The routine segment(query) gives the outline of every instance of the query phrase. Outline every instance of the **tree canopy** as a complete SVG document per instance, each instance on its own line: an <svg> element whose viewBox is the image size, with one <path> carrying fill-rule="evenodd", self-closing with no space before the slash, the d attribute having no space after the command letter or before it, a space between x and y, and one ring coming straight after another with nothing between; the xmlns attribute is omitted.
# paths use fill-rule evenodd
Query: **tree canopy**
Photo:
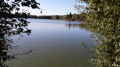
<svg viewBox="0 0 120 67"><path fill-rule="evenodd" d="M27 18L26 16L28 13L26 9L24 12L21 13L24 15L24 18L16 17L18 18L13 18L11 14L13 14L14 11L14 14L19 14L21 7L29 7L33 9L40 9L39 6L40 4L35 1L37 0L0 0L0 67L8 67L5 63L5 61L12 59L16 58L15 57L14 55L8 55L9 49L11 49L14 47L11 45L13 42L13 40L9 37L14 35L18 35L22 36L23 33L25 33L29 35L31 32L31 30L27 28L29 22L25 19Z"/></svg>
<svg viewBox="0 0 120 67"><path fill-rule="evenodd" d="M96 36L96 40L95 41L97 45L96 46L96 50L95 55L96 55L95 57L97 58L93 58L91 61L95 64L96 67L119 67L120 65L120 0L77 0L77 1L86 3L87 5L87 7L84 7L86 11L86 14L88 14L88 17L92 24L91 24L94 28L93 30L98 32Z"/></svg>

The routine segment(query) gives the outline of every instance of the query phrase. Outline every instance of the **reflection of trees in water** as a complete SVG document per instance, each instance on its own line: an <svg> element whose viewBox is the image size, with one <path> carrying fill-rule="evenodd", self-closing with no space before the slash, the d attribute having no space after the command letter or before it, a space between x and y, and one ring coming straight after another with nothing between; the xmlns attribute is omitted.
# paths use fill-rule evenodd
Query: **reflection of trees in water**
<svg viewBox="0 0 120 67"><path fill-rule="evenodd" d="M66 27L70 28L68 29L73 28L78 28L88 30L89 30L90 32L91 28L89 24L66 24Z"/></svg>

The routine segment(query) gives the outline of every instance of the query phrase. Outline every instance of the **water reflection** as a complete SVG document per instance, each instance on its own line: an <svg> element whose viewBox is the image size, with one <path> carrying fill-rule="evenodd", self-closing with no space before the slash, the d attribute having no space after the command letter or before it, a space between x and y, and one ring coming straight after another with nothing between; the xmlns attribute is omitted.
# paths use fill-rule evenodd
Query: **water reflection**
<svg viewBox="0 0 120 67"><path fill-rule="evenodd" d="M19 44L18 53L20 53L24 51L22 50L27 50L32 48L34 51L28 55L24 56L18 56L19 59L15 60L14 60L9 63L11 67L36 67L34 66L41 67L73 67L71 66L78 67L91 67L91 63L90 65L89 60L91 54L80 45L80 41L86 42L89 47L90 47L93 42L88 34L90 33L90 32L84 29L76 28L77 27L73 28L71 26L70 30L69 27L66 27L66 24L70 23L69 22L58 20L49 20L33 19L29 19L31 22L28 28L30 28L32 31L31 35L28 38L27 36L25 37L21 40L19 42L20 46ZM57 23L58 22L60 23ZM11 64L12 63L14 64Z"/></svg>
<svg viewBox="0 0 120 67"><path fill-rule="evenodd" d="M91 54L83 48L81 47L80 42L81 41L83 41L85 44L82 45L88 50L91 51L89 46L94 44L92 40L88 34L89 34L91 30L94 34L95 32L97 33L93 35L96 43L98 45L95 45L95 49L93 49L97 52L93 52L95 56L94 57L91 61L93 63L97 66L95 67L119 67L120 63L120 46L119 44L120 38L119 34L120 30L115 30L115 32L112 28L109 30L103 30L101 31L100 28L94 28L87 24L69 24L64 22L66 21L50 20L42 20L38 19L34 20L35 19L28 19L33 22L29 26L33 31L29 39L22 39L24 40L19 43L22 43L22 49L26 49L27 47L34 48L34 52L30 54L32 55L27 56L23 56L22 59L20 57L20 61L14 61L15 65L11 65L11 67L17 67L15 66L22 67L32 67L36 66L47 67L67 67L74 66L79 67L77 66L87 67L91 67L90 63L88 62ZM1 27L0 36L0 44L1 42L0 51L0 62L1 66L5 67L5 66L4 62L10 59L13 59L15 55L8 55L9 49L11 49L13 41L14 40L10 39L10 36L17 35L22 35L20 34L25 32L20 32L20 30L17 30L16 33L12 34L16 30L9 30L8 26L5 26L1 24L0 29ZM102 34L100 32L102 32L106 34ZM56 24L58 22L61 24ZM55 23L50 23L53 22ZM23 63L20 62L22 61ZM11 33L9 32L13 32ZM3 28L4 27L6 28ZM8 33L5 33L6 32Z"/></svg>
<svg viewBox="0 0 120 67"><path fill-rule="evenodd" d="M27 25L27 23L28 25L27 20L26 23L22 23L22 21L26 21L24 19L20 19L16 20L18 19L10 19L0 18L0 67L8 67L6 63L5 65L5 62L12 59L15 59L15 54L8 54L12 51L9 50L17 47L15 46L10 45L13 43L14 43L12 39L9 37L16 35L18 35L22 37L22 34L25 33L29 35L31 32L32 31L24 27L28 26ZM21 21L17 21L19 20L20 20Z"/></svg>
<svg viewBox="0 0 120 67"><path fill-rule="evenodd" d="M66 24L66 27L70 28L69 29L73 28L77 28L84 29L88 31L92 30L91 29L91 28L90 24Z"/></svg>

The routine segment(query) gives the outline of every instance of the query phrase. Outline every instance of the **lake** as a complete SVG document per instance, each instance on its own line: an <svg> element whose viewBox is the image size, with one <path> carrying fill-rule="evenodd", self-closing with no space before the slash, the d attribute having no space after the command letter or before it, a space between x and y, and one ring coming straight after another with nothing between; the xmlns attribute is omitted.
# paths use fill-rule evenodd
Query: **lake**
<svg viewBox="0 0 120 67"><path fill-rule="evenodd" d="M94 41L93 40L89 35L93 33L90 30L89 26L83 22L71 21L54 20L44 19L29 19L27 20L31 22L28 27L28 28L32 30L31 34L29 35L23 34L23 37L18 36L14 36L10 37L12 38L14 42L13 45L18 47L16 48L18 49L12 49L11 55L12 53L17 54L21 54L16 56L17 58L18 59L14 59L6 63L11 67L92 67L92 65L89 61L92 57L92 53L91 53L80 43L83 42L84 42L88 48L90 48L94 45ZM27 54L24 54L30 50L31 52Z"/></svg>

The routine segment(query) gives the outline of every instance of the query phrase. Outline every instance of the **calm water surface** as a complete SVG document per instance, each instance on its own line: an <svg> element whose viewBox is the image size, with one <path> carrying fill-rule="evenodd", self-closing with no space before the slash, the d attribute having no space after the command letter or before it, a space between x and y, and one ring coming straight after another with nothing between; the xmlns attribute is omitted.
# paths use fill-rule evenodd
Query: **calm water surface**
<svg viewBox="0 0 120 67"><path fill-rule="evenodd" d="M19 36L14 36L12 37L15 43L13 45L19 46L16 48L18 49L12 49L13 53L18 54L24 53L30 50L32 50L32 52L28 54L18 55L17 58L19 59L14 59L8 62L8 65L11 67L91 67L91 63L89 61L91 57L92 56L90 52L81 45L81 42L87 43L85 44L89 47L91 47L93 45L93 41L89 34L91 34L90 30L89 32L89 27L88 27L84 24L81 22L66 21L56 20L38 19L29 19L27 20L31 22L28 27L28 28L32 30L32 32L29 36L25 34L22 34L25 36L21 38L23 39L18 40L19 38Z"/></svg>

